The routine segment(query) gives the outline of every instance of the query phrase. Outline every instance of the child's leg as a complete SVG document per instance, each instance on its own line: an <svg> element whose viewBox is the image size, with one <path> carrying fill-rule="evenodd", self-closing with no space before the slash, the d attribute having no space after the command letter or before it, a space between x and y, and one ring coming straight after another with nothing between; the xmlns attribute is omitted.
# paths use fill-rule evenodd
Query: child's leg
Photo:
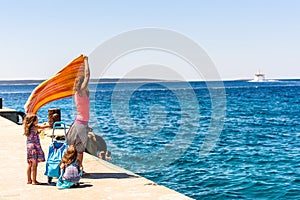
<svg viewBox="0 0 300 200"><path fill-rule="evenodd" d="M32 163L28 163L27 170L27 180L28 178L27 184L31 184L32 183L31 174Z"/></svg>
<svg viewBox="0 0 300 200"><path fill-rule="evenodd" d="M32 184L37 185L35 184L40 184L36 179L37 174L37 170L38 162L33 162L32 167Z"/></svg>

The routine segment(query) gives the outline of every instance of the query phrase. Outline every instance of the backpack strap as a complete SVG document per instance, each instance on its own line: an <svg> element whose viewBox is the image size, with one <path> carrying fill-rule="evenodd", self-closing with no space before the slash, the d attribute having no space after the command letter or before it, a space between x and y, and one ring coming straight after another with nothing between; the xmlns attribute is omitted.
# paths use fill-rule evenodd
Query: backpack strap
<svg viewBox="0 0 300 200"><path fill-rule="evenodd" d="M78 159L76 158L74 162L71 164L78 166L79 168L79 165L77 163Z"/></svg>
<svg viewBox="0 0 300 200"><path fill-rule="evenodd" d="M83 172L84 171L80 170L80 167L77 163L78 159L76 158L74 162L74 164L78 167L79 175L82 176Z"/></svg>

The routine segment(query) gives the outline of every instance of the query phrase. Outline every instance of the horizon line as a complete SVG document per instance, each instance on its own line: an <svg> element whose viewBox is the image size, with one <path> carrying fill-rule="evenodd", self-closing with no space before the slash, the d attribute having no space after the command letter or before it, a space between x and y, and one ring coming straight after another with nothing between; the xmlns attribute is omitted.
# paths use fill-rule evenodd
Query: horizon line
<svg viewBox="0 0 300 200"><path fill-rule="evenodd" d="M253 80L253 78L242 78L230 79L212 80L203 80L198 79L182 80L161 79L147 78L120 78L116 77L98 78L93 78L95 77L89 79L91 80L89 81L93 82L101 80L113 81L113 80L117 81L118 80L137 81L150 81L161 82L159 81L168 82L180 82L185 81L189 82L206 81L242 81ZM15 78L17 79L0 79L1 82L8 82L19 81L17 82L26 81L36 81L41 82L46 80L48 79L39 78L35 78L21 79ZM300 80L300 77L294 77L292 78L266 78L266 80Z"/></svg>

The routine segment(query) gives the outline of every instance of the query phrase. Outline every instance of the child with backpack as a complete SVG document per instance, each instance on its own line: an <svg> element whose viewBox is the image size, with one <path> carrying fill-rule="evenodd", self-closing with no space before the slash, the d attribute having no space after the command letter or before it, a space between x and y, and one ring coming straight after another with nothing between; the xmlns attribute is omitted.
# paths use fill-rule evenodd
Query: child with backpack
<svg viewBox="0 0 300 200"><path fill-rule="evenodd" d="M60 164L61 174L59 178L56 186L60 189L64 189L79 186L79 181L82 174L83 169L82 166L80 162L77 158L77 151L74 145L70 145L64 154L64 155Z"/></svg>

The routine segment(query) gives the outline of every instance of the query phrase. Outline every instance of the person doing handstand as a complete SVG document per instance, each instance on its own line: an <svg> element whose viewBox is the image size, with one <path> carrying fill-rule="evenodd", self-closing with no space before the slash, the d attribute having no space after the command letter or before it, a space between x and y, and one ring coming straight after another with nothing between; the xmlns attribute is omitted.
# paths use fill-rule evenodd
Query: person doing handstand
<svg viewBox="0 0 300 200"><path fill-rule="evenodd" d="M90 77L90 73L88 61L88 57L84 56L84 63L82 67L84 67L83 74L79 74L75 81L74 90L75 90L74 97L77 113L75 120L71 127L66 135L67 141L69 145L74 145L79 155L77 156L80 166L82 166L83 158L83 153L87 144L88 136L89 129L88 124L90 116L89 112L90 110L90 102L89 95L88 84Z"/></svg>

